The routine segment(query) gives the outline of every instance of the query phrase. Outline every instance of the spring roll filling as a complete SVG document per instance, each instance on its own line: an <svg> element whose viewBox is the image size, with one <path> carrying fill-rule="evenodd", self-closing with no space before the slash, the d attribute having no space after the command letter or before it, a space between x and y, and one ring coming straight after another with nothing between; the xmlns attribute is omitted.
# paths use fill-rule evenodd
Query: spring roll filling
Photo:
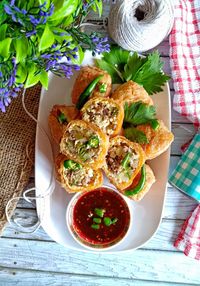
<svg viewBox="0 0 200 286"><path fill-rule="evenodd" d="M118 182L128 182L130 179L133 173L137 167L139 162L139 155L135 153L135 151L125 143L119 142L118 142L110 148L106 157L107 167L108 165L108 170L110 171L110 175L114 178L117 178ZM126 163L125 165L124 163L124 159L126 159L127 157Z"/></svg>
<svg viewBox="0 0 200 286"><path fill-rule="evenodd" d="M118 125L116 124L119 111L118 107L114 104L109 102L104 101L106 102L95 102L89 106L86 110L83 115L83 120L85 120L89 122L92 122L101 128L103 131L109 135L111 135Z"/></svg>
<svg viewBox="0 0 200 286"><path fill-rule="evenodd" d="M96 133L81 126L71 126L71 127L66 133L65 141L66 143L66 147L70 152L71 153L78 157L81 161L85 162L90 161L90 162L94 160L98 157L100 151L100 147L99 145L100 139L97 133ZM92 140L96 142L96 144L89 144Z"/></svg>
<svg viewBox="0 0 200 286"><path fill-rule="evenodd" d="M66 169L64 171L64 179L69 182L67 183L71 186L72 186L83 187L81 186L87 187L89 184L94 183L95 179L95 174L93 170L89 168L82 168L78 170L74 170Z"/></svg>

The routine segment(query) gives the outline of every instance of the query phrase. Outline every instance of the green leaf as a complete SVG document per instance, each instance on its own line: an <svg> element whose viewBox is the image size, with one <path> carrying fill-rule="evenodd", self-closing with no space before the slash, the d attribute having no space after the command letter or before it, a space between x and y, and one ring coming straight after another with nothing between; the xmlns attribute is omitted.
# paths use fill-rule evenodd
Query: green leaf
<svg viewBox="0 0 200 286"><path fill-rule="evenodd" d="M27 55L28 51L28 41L26 37L22 36L22 37L15 40L14 43L15 48L16 52L16 62L18 63L24 61Z"/></svg>
<svg viewBox="0 0 200 286"><path fill-rule="evenodd" d="M71 15L67 17L66 17L64 21L63 20L62 24L64 27L68 27L69 25L73 23L74 19L72 15Z"/></svg>
<svg viewBox="0 0 200 286"><path fill-rule="evenodd" d="M29 69L28 71L28 75L25 83L25 88L29 88L29 87L33 86L39 82L40 78L40 74L38 72L36 75L36 71L37 71L36 65L32 64Z"/></svg>
<svg viewBox="0 0 200 286"><path fill-rule="evenodd" d="M77 8L78 4L78 0L64 0L62 5L57 5L55 8L55 10L52 16L49 17L49 20L52 21L58 20L66 17L72 14ZM56 3L60 1L55 1Z"/></svg>
<svg viewBox="0 0 200 286"><path fill-rule="evenodd" d="M46 7L48 8L50 5L50 0L37 0L39 1L39 5L45 4L43 3L46 2Z"/></svg>
<svg viewBox="0 0 200 286"><path fill-rule="evenodd" d="M99 13L99 17L103 16L102 15L103 9L102 1L100 0L101 1L96 0L95 3L95 4L97 7Z"/></svg>
<svg viewBox="0 0 200 286"><path fill-rule="evenodd" d="M123 75L127 82L128 81L132 79L134 81L135 78L137 74L142 66L147 60L146 58L139 57L139 56L135 51L133 55L130 54L127 61L126 65L124 67L124 71Z"/></svg>
<svg viewBox="0 0 200 286"><path fill-rule="evenodd" d="M5 22L8 17L6 13L5 14L4 5L7 3L4 1L0 1L0 26Z"/></svg>
<svg viewBox="0 0 200 286"><path fill-rule="evenodd" d="M39 43L39 51L40 51L44 50L48 48L53 44L54 40L54 35L50 29L47 23L45 27L45 28Z"/></svg>
<svg viewBox="0 0 200 286"><path fill-rule="evenodd" d="M82 62L84 58L84 53L81 47L82 46L78 46L78 50L77 55L78 55L78 59L74 59L71 55L71 60L73 64L80 65L81 65ZM73 48L73 46L70 47Z"/></svg>
<svg viewBox="0 0 200 286"><path fill-rule="evenodd" d="M41 83L46 90L48 89L48 78L49 80L48 76L48 72L47 72L44 70L42 70L39 75L39 79Z"/></svg>
<svg viewBox="0 0 200 286"><path fill-rule="evenodd" d="M162 87L167 80L169 80L170 77L162 72L161 70L163 66L163 64L161 60L158 52L156 51L149 55L148 54L147 60L144 64L140 69L138 73L133 77L133 80L139 84L141 84L150 95L162 91Z"/></svg>
<svg viewBox="0 0 200 286"><path fill-rule="evenodd" d="M4 40L6 36L6 32L8 25L6 24L4 24L0 26L0 41Z"/></svg>
<svg viewBox="0 0 200 286"><path fill-rule="evenodd" d="M103 57L102 59L107 62L113 65L117 68L119 72L123 72L124 71L124 67L128 60L129 55L129 51L124 50L121 48L115 45L112 45L109 53L103 53Z"/></svg>
<svg viewBox="0 0 200 286"><path fill-rule="evenodd" d="M155 73L151 73L151 76L149 76L149 72L147 71L145 72L143 72L140 74L138 76L135 80L137 83L142 85L145 89L149 95L153 95L155 93L159 92L163 90L162 87L170 78L169 76L161 72Z"/></svg>
<svg viewBox="0 0 200 286"><path fill-rule="evenodd" d="M115 45L111 47L111 51L108 53L104 53L102 59L97 61L97 66L107 71L111 76L113 80L113 83L119 83L127 81L132 80L143 86L150 95L157 92L161 91L164 84L170 77L162 72L163 62L161 61L159 53L157 51L150 54L146 57L142 57L136 53L129 52L122 49Z"/></svg>
<svg viewBox="0 0 200 286"><path fill-rule="evenodd" d="M155 106L151 106L143 103L141 102L137 102L129 105L126 103L125 102L124 109L124 123L130 123L136 126L139 125L143 124L148 123L150 124L152 120L156 119L156 111Z"/></svg>
<svg viewBox="0 0 200 286"><path fill-rule="evenodd" d="M103 60L99 59L100 60L96 60L96 65L103 70L107 71L110 75L112 79L112 82L113 84L118 83L123 83L123 81L114 65L111 64Z"/></svg>
<svg viewBox="0 0 200 286"><path fill-rule="evenodd" d="M5 61L9 56L10 47L12 40L11 38L10 38L5 38L4 40L0 41L0 54L4 59Z"/></svg>
<svg viewBox="0 0 200 286"><path fill-rule="evenodd" d="M26 79L27 73L26 69L20 64L17 65L16 79L16 83L21 84L19 83L24 83Z"/></svg>
<svg viewBox="0 0 200 286"><path fill-rule="evenodd" d="M136 143L142 144L149 143L149 142L144 132L143 132L139 130L134 127L129 127L124 130L124 134L126 138L133 142L138 142Z"/></svg>

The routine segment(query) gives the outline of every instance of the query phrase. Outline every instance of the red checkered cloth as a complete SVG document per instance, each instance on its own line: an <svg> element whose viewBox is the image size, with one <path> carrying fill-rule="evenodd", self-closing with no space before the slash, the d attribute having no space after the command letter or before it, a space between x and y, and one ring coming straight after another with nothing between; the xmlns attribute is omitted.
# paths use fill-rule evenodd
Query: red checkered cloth
<svg viewBox="0 0 200 286"><path fill-rule="evenodd" d="M170 62L175 91L173 103L173 108L178 112L192 121L195 126L200 127L200 0L177 0L174 9L174 17L175 15L174 25L169 38L170 46ZM196 259L200 260L200 204L188 219L184 223L177 239L174 244L174 246L183 251L185 255L192 257Z"/></svg>
<svg viewBox="0 0 200 286"><path fill-rule="evenodd" d="M173 108L178 112L185 116L194 123L195 126L200 126L200 0L177 0L174 10L174 14L175 18L174 25L169 38L170 44L170 61L175 92L173 104Z"/></svg>
<svg viewBox="0 0 200 286"><path fill-rule="evenodd" d="M198 205L191 215L184 223L177 239L174 244L175 247L184 252L185 255L195 259L200 260L200 205Z"/></svg>

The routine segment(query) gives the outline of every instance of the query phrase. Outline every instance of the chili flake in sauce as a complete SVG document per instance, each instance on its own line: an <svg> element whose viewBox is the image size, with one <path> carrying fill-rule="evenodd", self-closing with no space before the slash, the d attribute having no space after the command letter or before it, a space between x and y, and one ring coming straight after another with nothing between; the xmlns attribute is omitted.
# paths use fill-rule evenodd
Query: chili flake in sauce
<svg viewBox="0 0 200 286"><path fill-rule="evenodd" d="M81 239L91 244L97 245L101 245L112 244L112 243L120 240L126 233L128 229L130 222L130 213L127 205L124 199L118 194L114 191L110 189L106 188L101 188L88 192L87 192L80 197L76 203L73 210L73 222L72 222L74 230L79 237ZM105 210L103 214L104 218L110 218L112 222L109 226L104 223L104 219L99 220L99 224L95 218L100 218L96 213L95 209ZM95 220L98 227L94 227Z"/></svg>

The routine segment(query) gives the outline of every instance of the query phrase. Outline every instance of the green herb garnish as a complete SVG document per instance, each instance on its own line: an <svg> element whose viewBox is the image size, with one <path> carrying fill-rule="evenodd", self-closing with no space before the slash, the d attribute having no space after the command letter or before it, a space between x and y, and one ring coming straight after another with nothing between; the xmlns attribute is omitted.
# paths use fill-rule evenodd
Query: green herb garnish
<svg viewBox="0 0 200 286"><path fill-rule="evenodd" d="M162 72L163 62L161 61L159 53L156 51L152 53L145 57L140 56L136 52L134 53L126 51L119 47L115 45L111 47L110 53L103 53L103 58L96 61L97 66L104 70L108 72L112 78L112 83L122 83L131 80L143 86L147 92L151 95L158 92L162 91L162 87L166 81L171 77Z"/></svg>
<svg viewBox="0 0 200 286"><path fill-rule="evenodd" d="M107 89L107 84L103 83L99 86L99 89L100 93L105 93Z"/></svg>
<svg viewBox="0 0 200 286"><path fill-rule="evenodd" d="M101 218L93 218L93 222L97 223L98 224L102 223L101 222Z"/></svg>
<svg viewBox="0 0 200 286"><path fill-rule="evenodd" d="M88 146L92 148L97 148L99 145L99 140L98 136L93 136L88 140L87 145Z"/></svg>
<svg viewBox="0 0 200 286"><path fill-rule="evenodd" d="M118 220L117 218L112 219L108 217L105 217L103 220L105 225L108 226L109 226L116 223Z"/></svg>
<svg viewBox="0 0 200 286"><path fill-rule="evenodd" d="M156 118L156 111L154 106L150 106L139 101L131 104L125 103L124 108L124 118L123 125L124 129L125 137L130 140L141 144L149 143L149 142L144 132L141 131L135 128L137 126L143 124L150 124L153 129L155 130L159 127L159 123L157 119Z"/></svg>
<svg viewBox="0 0 200 286"><path fill-rule="evenodd" d="M103 76L104 75L100 75L96 77L86 88L80 96L76 105L76 107L79 111L87 101L91 94L95 88L97 84Z"/></svg>
<svg viewBox="0 0 200 286"><path fill-rule="evenodd" d="M104 217L103 222L104 220L104 224L107 226L110 226L112 223L111 219L108 217Z"/></svg>
<svg viewBox="0 0 200 286"><path fill-rule="evenodd" d="M119 219L116 218L112 219L112 224L115 224L118 220Z"/></svg>
<svg viewBox="0 0 200 286"><path fill-rule="evenodd" d="M82 168L82 165L72 160L65 160L64 162L64 166L67 170L68 169L75 171L78 170Z"/></svg>
<svg viewBox="0 0 200 286"><path fill-rule="evenodd" d="M156 110L154 106L151 106L143 103L139 101L140 102L131 103L130 105L126 102L124 106L124 119L123 123L130 123L136 126L139 125L149 123L151 123L151 121L157 119L155 118L156 114Z"/></svg>
<svg viewBox="0 0 200 286"><path fill-rule="evenodd" d="M141 169L141 176L139 181L137 185L138 186L136 186L132 189L125 190L125 195L130 196L137 194L143 189L146 181L146 172L145 165L143 165Z"/></svg>
<svg viewBox="0 0 200 286"><path fill-rule="evenodd" d="M94 210L95 214L102 218L104 216L105 210L104 209L96 208Z"/></svg>
<svg viewBox="0 0 200 286"><path fill-rule="evenodd" d="M91 228L95 229L99 229L100 227L100 225L98 224L93 224L92 223Z"/></svg>
<svg viewBox="0 0 200 286"><path fill-rule="evenodd" d="M127 153L122 161L121 166L122 164L122 167L126 170L129 164L131 154L129 153Z"/></svg>
<svg viewBox="0 0 200 286"><path fill-rule="evenodd" d="M145 144L149 143L149 142L144 132L143 132L139 130L133 126L129 127L124 129L124 133L125 137L131 141L136 142L140 144Z"/></svg>
<svg viewBox="0 0 200 286"><path fill-rule="evenodd" d="M60 112L58 116L57 117L58 120L60 124L66 123L67 121L67 120L64 113Z"/></svg>

